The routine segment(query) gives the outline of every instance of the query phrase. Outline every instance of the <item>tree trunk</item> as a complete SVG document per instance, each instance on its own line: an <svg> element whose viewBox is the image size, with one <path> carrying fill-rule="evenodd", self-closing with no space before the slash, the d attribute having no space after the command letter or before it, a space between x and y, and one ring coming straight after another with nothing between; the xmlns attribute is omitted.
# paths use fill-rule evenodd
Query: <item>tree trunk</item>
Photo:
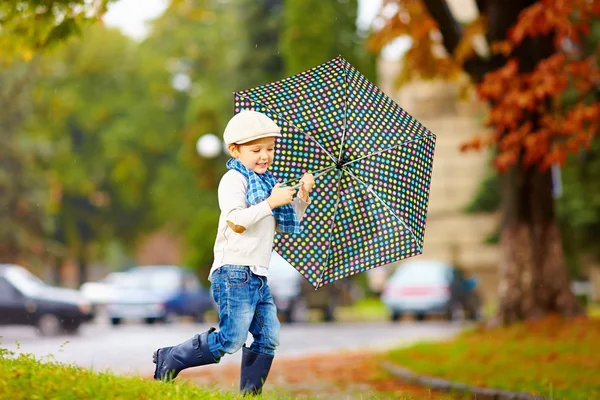
<svg viewBox="0 0 600 400"><path fill-rule="evenodd" d="M520 320L538 318L551 313L556 313L566 316L576 316L582 313L582 307L570 289L570 281L565 264L561 238L555 215L551 176L549 171L541 172L535 167L525 170L514 167L503 176L503 212L504 218L501 236L501 248L499 298L500 304L496 321L505 325Z"/></svg>
<svg viewBox="0 0 600 400"><path fill-rule="evenodd" d="M524 170L520 163L503 176L503 210L504 220L501 236L502 257L500 262L499 309L497 318L500 323L507 324L515 321L539 317L554 312L569 316L581 314L582 308L570 289L570 281L565 264L561 238L555 215L550 172L541 173L536 167ZM510 27L516 22L519 14L537 0L476 0L478 10L488 18L486 37L489 43L505 40ZM539 61L551 55L555 50L552 34L535 38L528 38L509 55L518 59L520 72L531 72ZM461 27L457 24L445 0L422 0L431 15L437 21L444 38L444 45L449 54L453 53L463 34ZM463 67L476 83L487 73L503 65L507 61L503 55L497 54L483 61L476 53ZM539 116L532 114L531 121L537 123Z"/></svg>
<svg viewBox="0 0 600 400"><path fill-rule="evenodd" d="M78 258L77 263L78 261L79 282L79 286L86 282L88 278L87 273L87 262L86 258L82 253ZM82 252L84 251L83 249Z"/></svg>
<svg viewBox="0 0 600 400"><path fill-rule="evenodd" d="M54 262L51 268L51 272L50 272L52 284L58 286L62 286L63 282L62 275L63 266L64 262L64 258L62 257L54 257Z"/></svg>

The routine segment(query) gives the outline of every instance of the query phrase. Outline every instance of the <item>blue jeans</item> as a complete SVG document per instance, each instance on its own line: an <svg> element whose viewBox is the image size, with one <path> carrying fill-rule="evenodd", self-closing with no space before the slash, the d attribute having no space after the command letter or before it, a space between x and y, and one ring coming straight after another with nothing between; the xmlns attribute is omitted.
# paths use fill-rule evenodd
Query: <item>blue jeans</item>
<svg viewBox="0 0 600 400"><path fill-rule="evenodd" d="M279 344L280 323L277 317L277 311L267 283L267 278L253 274L248 266L224 265L213 272L211 276L213 296L219 308L219 330L211 333L208 337L208 345L211 352L216 359L221 358L225 353L232 354L239 350L245 343L250 331L254 339L250 349L255 352L273 356L276 348Z"/></svg>

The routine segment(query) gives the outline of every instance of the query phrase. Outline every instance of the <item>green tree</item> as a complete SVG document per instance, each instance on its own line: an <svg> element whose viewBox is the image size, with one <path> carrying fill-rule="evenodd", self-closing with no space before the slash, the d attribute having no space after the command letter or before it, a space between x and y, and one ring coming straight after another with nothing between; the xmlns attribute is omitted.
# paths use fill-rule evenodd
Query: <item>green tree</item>
<svg viewBox="0 0 600 400"><path fill-rule="evenodd" d="M152 191L164 165L174 162L179 146L177 134L181 126L179 107L182 98L173 87L161 59L142 51L137 44L116 31L97 25L89 28L81 39L72 40L40 61L34 94L35 110L28 124L27 134L47 147L48 151L44 158L44 165L57 196L53 205L56 228L54 239L63 244L66 251L63 256L78 260L80 267L80 281L86 281L86 266L95 249L109 241L117 240L130 247L134 246L137 238L163 222L158 220L154 212Z"/></svg>
<svg viewBox="0 0 600 400"><path fill-rule="evenodd" d="M152 23L151 35L141 45L164 59L164 64L174 81L178 79L182 81L180 93L184 100L178 110L182 120L177 132L179 146L174 163L162 168L152 196L154 205L159 216L172 231L184 238L185 263L207 272L212 262L212 249L217 224L208 222L217 220L219 213L215 192L219 177L224 172L225 154L213 159L201 159L196 152L196 142L200 136L209 133L219 134L231 111L232 99L231 94L235 87L234 65L240 62L237 50L241 45L239 41L241 35L239 18L230 2L195 1L172 2L165 12Z"/></svg>
<svg viewBox="0 0 600 400"><path fill-rule="evenodd" d="M33 85L33 69L31 65L16 63L9 69L0 70L0 262L27 262L31 264L39 264L51 247L45 241L45 237L51 230L51 220L48 213L48 187L44 174L35 167L40 150L20 134L25 121L31 110L30 98Z"/></svg>
<svg viewBox="0 0 600 400"><path fill-rule="evenodd" d="M47 149L31 141L22 132L26 121L32 112L31 98L34 92L35 63L27 65L19 61L29 62L38 54L64 41L73 35L80 33L82 28L95 21L105 12L109 0L102 0L91 2L83 0L62 0L44 1L22 0L5 0L0 5L0 140L2 144L0 151L0 191L1 197L0 260L38 264L49 254L57 254L59 250L54 241L48 239L52 227L49 208L52 198L57 192L46 174L38 167L39 156L45 153Z"/></svg>
<svg viewBox="0 0 600 400"><path fill-rule="evenodd" d="M307 15L301 2L285 0L233 0L228 2L195 0L183 2L173 2L162 16L152 23L152 35L143 43L160 53L174 77L189 79L189 87L182 91L187 95L184 126L181 132L182 147L179 156L179 175L177 181L188 180L191 172L196 175L196 185L181 186L178 198L165 199L162 204L179 204L168 208L176 208L179 215L171 219L179 231L185 233L187 246L187 263L202 269L208 269L212 263L214 239L219 213L215 191L220 177L225 171L224 165L228 155L222 154L215 159L207 160L196 155L195 145L198 138L207 133L213 133L220 137L226 124L232 114L232 92L265 84L315 66L341 54L368 75L373 76L374 67L373 56L367 55L356 27L356 1L316 2L309 2L313 7ZM164 170L164 174L174 179L160 179L162 187L159 193L173 193L176 170ZM329 43L326 47L321 45L322 39ZM292 31L302 36L294 39Z"/></svg>
<svg viewBox="0 0 600 400"><path fill-rule="evenodd" d="M359 31L356 24L357 14L357 0L334 0L325 2L318 0L285 0L284 5L283 22L284 28L281 40L281 48L284 56L286 76L299 73L341 55L372 81L375 77L375 69L374 56L368 52L363 43L367 33Z"/></svg>
<svg viewBox="0 0 600 400"><path fill-rule="evenodd" d="M162 15L153 22L151 36L142 44L159 52L173 77L190 83L182 87L181 92L187 98L183 110L183 125L179 136L182 144L177 159L177 163L161 171L165 179L160 179L155 193L156 205L162 215L166 217L174 231L184 233L186 247L186 263L207 272L213 260L213 248L219 213L216 195L217 184L225 169L224 165L229 155L223 153L214 159L204 159L196 153L196 142L203 134L212 133L220 137L226 123L232 114L233 92L283 78L282 60L277 49L281 26L280 17L282 3L278 0L236 0L228 2L196 1L184 2L173 2ZM179 193L177 197L169 196L175 190Z"/></svg>
<svg viewBox="0 0 600 400"><path fill-rule="evenodd" d="M16 57L28 61L41 50L52 46L61 42L74 34L80 33L83 27L95 22L106 10L107 4L112 0L98 0L94 1L80 0L5 0L0 3L0 66Z"/></svg>
<svg viewBox="0 0 600 400"><path fill-rule="evenodd" d="M579 155L570 157L562 171L563 186L562 195L558 200L558 213L564 234L564 244L571 274L575 277L581 277L583 273L581 255L592 256L596 261L600 261L600 248L598 244L600 240L600 188L597 183L600 179L600 143L596 140L589 151L583 152Z"/></svg>
<svg viewBox="0 0 600 400"><path fill-rule="evenodd" d="M558 200L557 209L560 223L564 233L563 241L570 271L573 276L580 277L583 273L581 255L588 255L600 262L600 248L598 244L600 240L600 187L597 183L600 179L600 139L596 136L592 138L590 147L580 149L578 153L569 156L561 174L563 183L562 194ZM583 58L597 59L597 50L600 45L600 17L591 21L589 32L582 40L579 49ZM564 94L564 104L569 106L579 101L581 94L576 85L572 84L570 88ZM587 103L593 103L599 96L598 88L585 94Z"/></svg>

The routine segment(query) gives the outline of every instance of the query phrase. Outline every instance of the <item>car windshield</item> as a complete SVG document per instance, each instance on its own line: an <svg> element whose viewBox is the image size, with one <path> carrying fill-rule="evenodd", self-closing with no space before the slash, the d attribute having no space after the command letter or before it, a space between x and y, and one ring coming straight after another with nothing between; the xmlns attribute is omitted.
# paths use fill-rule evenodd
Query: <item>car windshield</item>
<svg viewBox="0 0 600 400"><path fill-rule="evenodd" d="M121 277L126 276L126 273L122 272L114 272L109 274L103 279L99 281L105 283L110 284L119 284Z"/></svg>
<svg viewBox="0 0 600 400"><path fill-rule="evenodd" d="M410 284L433 284L446 282L447 275L449 272L449 267L447 264L434 262L415 262L413 263L408 263L398 268L398 269L394 274L391 281L395 283Z"/></svg>
<svg viewBox="0 0 600 400"><path fill-rule="evenodd" d="M38 293L48 286L47 284L36 276L25 269L19 267L11 268L6 272L6 278L22 293L29 296L34 295Z"/></svg>
<svg viewBox="0 0 600 400"><path fill-rule="evenodd" d="M149 290L158 291L174 291L180 288L180 276L178 273L171 271L136 271L121 275L115 282L115 285L120 288L125 289Z"/></svg>

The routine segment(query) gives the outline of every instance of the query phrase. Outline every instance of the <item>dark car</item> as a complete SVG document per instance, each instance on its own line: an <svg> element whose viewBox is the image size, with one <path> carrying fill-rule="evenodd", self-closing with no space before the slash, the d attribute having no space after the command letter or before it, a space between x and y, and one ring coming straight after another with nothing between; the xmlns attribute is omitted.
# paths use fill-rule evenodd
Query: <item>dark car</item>
<svg viewBox="0 0 600 400"><path fill-rule="evenodd" d="M192 317L199 322L203 321L206 311L214 309L215 305L209 290L203 287L194 272L183 267L166 265L168 266L141 266L130 269L115 281L115 298L107 306L106 311L113 325L118 325L124 320L129 319L142 320L149 324L156 322L170 322L180 316L187 316Z"/></svg>
<svg viewBox="0 0 600 400"><path fill-rule="evenodd" d="M475 320L480 317L481 302L480 297L476 289L477 283L474 278L466 278L460 269L446 262L434 260L410 260L402 263L388 279L385 284L382 296L383 303L389 308L392 320L398 320L404 313L413 313L418 320L423 320L429 314L443 314L449 321L463 317Z"/></svg>
<svg viewBox="0 0 600 400"><path fill-rule="evenodd" d="M13 265L0 265L0 325L29 325L37 327L40 333L47 336L56 335L60 333L76 333L82 323L89 321L93 318L90 305L80 293L76 290L53 287L47 284L21 266Z"/></svg>

